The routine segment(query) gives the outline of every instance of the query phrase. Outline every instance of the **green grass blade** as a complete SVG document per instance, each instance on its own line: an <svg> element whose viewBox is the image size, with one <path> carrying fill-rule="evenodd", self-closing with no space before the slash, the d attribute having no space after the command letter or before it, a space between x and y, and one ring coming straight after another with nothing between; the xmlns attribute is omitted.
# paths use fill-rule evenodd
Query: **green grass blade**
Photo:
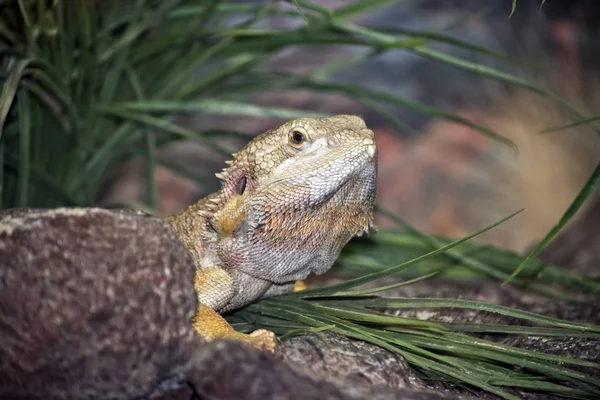
<svg viewBox="0 0 600 400"><path fill-rule="evenodd" d="M22 88L18 95L18 99L19 141L19 167L17 187L17 205L24 208L28 203L28 194L30 175L31 129L30 103L28 97L28 93Z"/></svg>
<svg viewBox="0 0 600 400"><path fill-rule="evenodd" d="M518 77L481 64L473 63L457 57L437 51L427 47L417 47L409 50L424 57L452 65L457 68L464 70L489 78L503 82L526 89L534 93L550 99L565 107L579 117L586 118L576 107L560 96L553 92L535 85L525 80ZM599 135L600 131L596 130Z"/></svg>
<svg viewBox="0 0 600 400"><path fill-rule="evenodd" d="M118 117L126 120L143 124L156 129L165 131L181 137L209 145L210 147L223 154L228 155L232 154L230 150L207 138L198 133L191 130L175 124L163 118L157 118L146 114L130 112L126 109L113 107L102 107L98 106L97 111Z"/></svg>
<svg viewBox="0 0 600 400"><path fill-rule="evenodd" d="M439 272L433 272L428 274L414 278L409 280L403 281L388 285L376 287L377 288L359 290L347 291L343 291L337 292L331 295L333 297L340 296L338 297L357 296L363 296L397 288L415 283L430 278L439 274Z"/></svg>
<svg viewBox="0 0 600 400"><path fill-rule="evenodd" d="M394 274L411 266L423 260L443 253L449 249L469 240L503 223L521 212L520 210L485 228L461 239L439 248L424 255L385 270L373 273L324 288L309 289L293 294L301 297L318 296L319 294L340 292L375 280L387 276Z"/></svg>
<svg viewBox="0 0 600 400"><path fill-rule="evenodd" d="M558 131L565 130L594 122L600 120L600 115L596 115L587 118L579 119L573 122L567 124L555 126L553 127L547 128L541 131L542 134L552 132Z"/></svg>
<svg viewBox="0 0 600 400"><path fill-rule="evenodd" d="M476 270L496 279L505 279L508 275L497 269L483 263L475 259L462 254L459 249L449 249L446 255L453 259L456 263L460 263ZM416 229L399 217L380 207L382 206L377 206L375 210L403 227L410 233L417 237L431 248L436 249L444 245L435 238L425 234Z"/></svg>
<svg viewBox="0 0 600 400"><path fill-rule="evenodd" d="M398 217L377 206L377 213L404 227L403 231L388 229L381 229L367 240L353 241L345 249L338 260L337 273L346 278L350 278L362 275L367 271L377 271L388 268L390 264L420 256L431 250L450 243L451 239L435 235L427 235L414 228ZM438 271L446 278L471 281L487 277L504 281L526 257L514 252L490 246L467 242L437 257L420 263L414 268L403 273L402 277L411 277ZM577 272L568 270L534 259L528 268L521 273L512 283L516 286L525 288L549 297L581 301L581 295L600 296L600 282Z"/></svg>
<svg viewBox="0 0 600 400"><path fill-rule="evenodd" d="M371 101L382 102L412 109L429 116L436 118L440 118L466 126L492 139L509 147L516 152L517 148L513 142L500 134L460 116L420 102L399 97L387 92L375 90L355 85L316 81L309 78L300 78L289 76L284 81L274 85L276 87L280 85L286 87L302 88L320 92L331 92L344 94L359 101L366 99Z"/></svg>
<svg viewBox="0 0 600 400"><path fill-rule="evenodd" d="M397 27L379 27L378 25L377 30L393 34L402 34L412 37L425 39L430 41L448 44L462 49L472 51L498 60L510 62L511 64L524 65L528 65L529 63L521 59L506 54L491 50L485 47L478 46L451 36L444 35L436 32L422 31Z"/></svg>
<svg viewBox="0 0 600 400"><path fill-rule="evenodd" d="M514 351L507 346L500 351L489 350L488 346L483 346L476 344L476 341L472 341L473 345L464 345L460 342L456 342L448 341L442 338L421 338L415 335L401 335L394 335L401 340L424 349L435 350L446 354L448 353L453 354L455 359L462 359L465 361L464 366L472 368L472 364L466 364L466 358L472 357L478 359L484 359L488 362L496 362L528 369L557 379L567 381L581 388L583 386L590 393L599 393L595 390L593 384L600 388L600 381L580 372L567 368L557 366L554 359L550 362L543 362L551 360L539 360L528 353ZM516 380L512 377L501 382L495 383L510 386L521 386L522 382L509 384L511 380ZM541 352L539 356L543 356Z"/></svg>
<svg viewBox="0 0 600 400"><path fill-rule="evenodd" d="M158 192L155 175L157 164L157 141L155 133L144 129L145 142L146 174L146 203L151 209L156 210ZM136 97L140 101L146 100L146 98L143 88L138 76L130 66L126 65L125 68L125 73Z"/></svg>
<svg viewBox="0 0 600 400"><path fill-rule="evenodd" d="M600 184L600 163L599 163L584 186L583 188L557 223L542 240L519 265L504 283L508 283L519 274L522 270L526 268L532 260L536 258L539 254L556 236L566 225L569 221L577 212L599 184Z"/></svg>
<svg viewBox="0 0 600 400"><path fill-rule="evenodd" d="M121 108L125 110L138 112L165 113L173 113L200 112L218 115L235 116L265 117L272 118L290 119L304 117L317 117L328 116L329 114L313 111L306 111L275 107L265 107L247 103L232 101L211 99L188 102L166 101L143 101L127 103L118 103L111 106L111 109ZM108 109L103 107L104 110Z"/></svg>
<svg viewBox="0 0 600 400"><path fill-rule="evenodd" d="M385 326L390 325L398 325L411 327L411 326L420 328L429 329L444 330L443 325L439 323L402 317L370 312L370 310L361 309L360 307L354 307L350 305L346 306L339 305L333 306L329 306L315 303L313 306L316 310L321 311L334 316L357 322L373 324Z"/></svg>
<svg viewBox="0 0 600 400"><path fill-rule="evenodd" d="M443 325L449 330L457 332L476 333L507 334L512 334L538 336L559 337L576 337L600 339L600 333L589 332L583 333L579 331L571 329L552 327L539 327L516 325L503 325L493 324L471 323L448 323Z"/></svg>
<svg viewBox="0 0 600 400"><path fill-rule="evenodd" d="M32 63L33 59L24 59L16 62L4 83L0 92L0 141L2 138L3 128L12 105L22 78L28 66Z"/></svg>
<svg viewBox="0 0 600 400"><path fill-rule="evenodd" d="M35 168L30 168L30 177L44 187L48 194L53 195L60 199L62 203L68 206L75 206L80 205L78 201L65 190L62 185L46 172ZM17 158L11 155L5 157L4 165L8 172L18 175L19 170Z"/></svg>
<svg viewBox="0 0 600 400"><path fill-rule="evenodd" d="M468 309L489 312L532 322L539 324L574 330L581 332L589 332L596 333L600 332L600 326L568 321L563 320L542 315L495 304L469 300L444 298L374 298L362 300L355 299L354 304L358 306L372 307L409 309L418 308L428 309L430 308L437 309L451 308ZM338 304L339 300L327 300L334 304ZM325 295L320 298L327 298Z"/></svg>
<svg viewBox="0 0 600 400"><path fill-rule="evenodd" d="M521 349L438 329L436 325L428 327L429 322L417 320L403 324L407 319L359 308L355 299L331 302L327 300L301 300L288 296L278 298L265 299L236 312L243 320L267 323L258 327L270 328L270 324L279 327L278 332L285 337L317 330L326 330L348 337L368 342L403 356L412 367L418 368L433 379L446 378L452 383L466 384L512 399L500 386L587 399L598 394L600 383L597 379L564 366L568 364L596 368L600 366L596 363ZM562 382L572 382L578 389L567 386ZM380 325L388 321L395 325L391 326ZM251 330L253 326L246 325L246 330ZM307 326L299 328L298 323ZM289 329L284 328L291 322Z"/></svg>
<svg viewBox="0 0 600 400"><path fill-rule="evenodd" d="M568 364L600 369L600 364L596 362L584 360L575 359L571 357L544 353L511 346L458 333L446 331L442 332L431 332L423 329L417 330L413 328L398 325L386 329L403 334L407 337L415 337L419 340L434 341L442 342L445 344L455 344L474 349L490 351L495 352L487 354L492 358L498 361L502 361L495 356L502 355L509 355L515 357L520 357L561 364ZM525 330L520 334L532 335ZM532 328L530 327L521 327L524 328ZM512 360L509 364L513 364Z"/></svg>
<svg viewBox="0 0 600 400"><path fill-rule="evenodd" d="M359 0L335 9L332 14L333 18L338 21L345 20L361 15L376 8L386 5L394 3L400 3L405 0Z"/></svg>

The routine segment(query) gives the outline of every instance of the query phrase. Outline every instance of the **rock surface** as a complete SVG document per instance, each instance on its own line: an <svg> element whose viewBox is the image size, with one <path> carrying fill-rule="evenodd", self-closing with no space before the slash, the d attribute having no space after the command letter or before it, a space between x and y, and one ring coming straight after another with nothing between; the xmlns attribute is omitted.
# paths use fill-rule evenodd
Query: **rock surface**
<svg viewBox="0 0 600 400"><path fill-rule="evenodd" d="M291 339L281 345L276 355L261 353L232 342L204 343L194 335L189 322L196 305L192 284L194 271L191 259L171 230L157 218L134 212L93 209L58 209L54 210L10 210L0 212L0 391L1 399L89 399L93 398L212 399L395 399L494 398L493 396L423 380L412 371L402 357L371 345L330 334L308 335ZM396 289L390 295L416 297L429 296L462 298L493 302L570 320L600 323L600 308L553 301L492 282L462 283L429 280ZM600 361L600 341L588 338L548 339L486 335L485 338L520 347ZM440 321L511 323L509 318L478 311L427 311L405 310L400 315ZM548 398L540 395L515 393L529 399ZM591 375L599 376L599 370L587 370Z"/></svg>
<svg viewBox="0 0 600 400"><path fill-rule="evenodd" d="M193 287L194 268L190 257L173 232L160 220L142 214L94 209L57 209L53 210L11 210L0 212L0 347L0 398L130 398L150 392L160 380L186 370L191 349L201 344L189 325L196 303Z"/></svg>

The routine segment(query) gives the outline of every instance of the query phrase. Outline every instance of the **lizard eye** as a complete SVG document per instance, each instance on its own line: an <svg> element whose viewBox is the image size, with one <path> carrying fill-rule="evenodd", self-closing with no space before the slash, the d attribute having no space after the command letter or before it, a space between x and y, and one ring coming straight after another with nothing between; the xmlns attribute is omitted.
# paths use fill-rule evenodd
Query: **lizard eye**
<svg viewBox="0 0 600 400"><path fill-rule="evenodd" d="M238 195L242 195L244 192L246 187L247 179L245 176L242 176L242 177L238 183L236 190L236 194Z"/></svg>
<svg viewBox="0 0 600 400"><path fill-rule="evenodd" d="M304 143L306 139L306 136L301 130L297 129L293 129L289 134L289 143L295 147L300 148Z"/></svg>

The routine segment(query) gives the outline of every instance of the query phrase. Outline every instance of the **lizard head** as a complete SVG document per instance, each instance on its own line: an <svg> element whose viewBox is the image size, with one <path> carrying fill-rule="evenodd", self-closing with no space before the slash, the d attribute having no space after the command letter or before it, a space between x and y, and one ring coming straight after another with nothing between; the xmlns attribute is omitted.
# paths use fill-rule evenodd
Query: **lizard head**
<svg viewBox="0 0 600 400"><path fill-rule="evenodd" d="M305 181L307 177L312 177L313 181L320 179L334 184L335 178L357 178L356 174L362 172L363 167L367 170L364 178L375 178L377 170L377 151L374 140L374 134L360 117L349 115L339 115L327 118L303 118L290 121L276 128L259 135L239 152L234 154L234 159L226 162L231 165L216 176L222 180L222 192L225 197L255 192L269 182L277 181L282 184L286 182ZM333 176L318 175L322 172Z"/></svg>
<svg viewBox="0 0 600 400"><path fill-rule="evenodd" d="M377 165L377 152L373 133L358 116L340 115L328 118L305 118L293 120L258 136L236 155L230 165L220 176L223 180L222 193L230 204L222 208L228 213L217 213L215 220L226 227L228 233L220 245L220 257L232 267L255 277L280 283L303 278L311 272L322 273L330 268L344 245L354 236L367 232L372 226L376 189ZM225 216L235 214L234 225L231 218Z"/></svg>

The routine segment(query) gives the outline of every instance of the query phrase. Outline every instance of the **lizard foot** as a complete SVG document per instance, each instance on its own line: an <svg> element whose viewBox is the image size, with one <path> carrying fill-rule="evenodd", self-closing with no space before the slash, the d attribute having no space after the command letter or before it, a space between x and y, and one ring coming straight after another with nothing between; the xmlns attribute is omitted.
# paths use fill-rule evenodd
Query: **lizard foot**
<svg viewBox="0 0 600 400"><path fill-rule="evenodd" d="M271 352L274 352L276 347L276 337L274 333L270 331L263 329L259 329L247 335L238 333L244 337L237 339L259 349L264 350Z"/></svg>
<svg viewBox="0 0 600 400"><path fill-rule="evenodd" d="M198 310L192 321L194 330L202 337L208 341L212 341L218 339L232 339L246 344L261 350L265 350L270 352L274 352L276 347L276 337L274 333L270 331L262 329L257 330L249 334L245 334L235 331L223 317L209 307L203 304L199 304Z"/></svg>
<svg viewBox="0 0 600 400"><path fill-rule="evenodd" d="M305 282L301 280L297 280L294 285L293 290L293 292L296 292L304 290L308 288L308 286Z"/></svg>

